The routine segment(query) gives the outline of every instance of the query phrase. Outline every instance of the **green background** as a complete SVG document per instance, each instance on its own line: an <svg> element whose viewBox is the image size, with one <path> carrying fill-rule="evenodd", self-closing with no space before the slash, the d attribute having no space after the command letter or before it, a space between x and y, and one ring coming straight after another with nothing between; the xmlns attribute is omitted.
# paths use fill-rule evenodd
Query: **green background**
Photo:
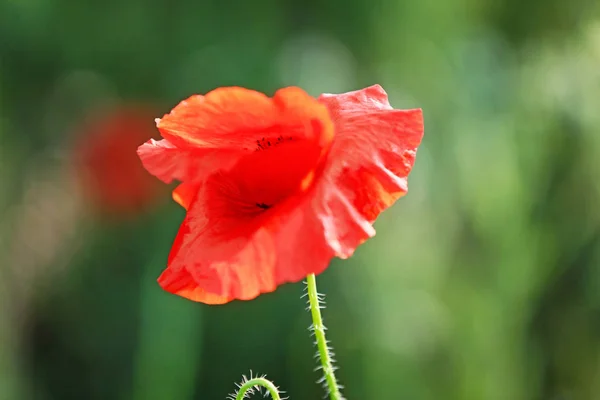
<svg viewBox="0 0 600 400"><path fill-rule="evenodd" d="M239 85L271 93L279 87L298 84L311 94L348 91L378 83L386 89L395 108L424 108L426 132L410 181L410 192L376 222L377 235L346 261L335 260L317 282L329 301L324 316L340 367L338 375L350 400L579 400L600 399L600 1L447 0L395 1L368 0L140 1L0 0L0 400L41 399L224 399L245 372L266 373L295 400L322 399L308 326L301 283L286 285L251 302L235 302L218 308L193 303L163 292L156 283L184 211L167 196L145 213L116 218L99 217L80 204L68 166L73 137L70 129L99 103L154 104L162 115L187 96L220 86Z"/></svg>

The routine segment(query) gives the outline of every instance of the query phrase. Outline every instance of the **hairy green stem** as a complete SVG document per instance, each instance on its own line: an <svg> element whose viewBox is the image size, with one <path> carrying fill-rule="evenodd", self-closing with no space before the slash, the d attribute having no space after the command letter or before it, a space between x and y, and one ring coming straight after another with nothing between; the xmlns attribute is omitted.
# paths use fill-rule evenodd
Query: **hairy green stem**
<svg viewBox="0 0 600 400"><path fill-rule="evenodd" d="M320 310L320 300L316 285L316 279L314 274L307 275L307 289L311 314L313 320L313 324L312 328L314 332L317 347L325 382L329 391L330 400L343 400L338 383L337 383L334 372L333 362L325 335L325 329Z"/></svg>
<svg viewBox="0 0 600 400"><path fill-rule="evenodd" d="M272 400L281 400L279 393L276 386L270 381L262 377L256 377L258 378L253 378L247 381L242 385L237 393L235 400L242 400L246 398L246 393L253 390L257 386L261 386L267 389L271 396Z"/></svg>

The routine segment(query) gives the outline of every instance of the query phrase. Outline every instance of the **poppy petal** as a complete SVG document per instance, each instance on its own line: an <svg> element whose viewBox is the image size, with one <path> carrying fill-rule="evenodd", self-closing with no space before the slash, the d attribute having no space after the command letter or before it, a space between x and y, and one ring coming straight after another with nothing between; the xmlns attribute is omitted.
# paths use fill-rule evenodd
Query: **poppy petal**
<svg viewBox="0 0 600 400"><path fill-rule="evenodd" d="M389 102L387 94L383 88L379 85L373 85L366 88L340 94L333 94L325 93L319 96L318 101L325 104L333 117L351 113L363 113L366 111L389 110L393 109Z"/></svg>
<svg viewBox="0 0 600 400"><path fill-rule="evenodd" d="M298 204L291 202L287 204L285 209L279 211L277 217L270 222L269 227L277 253L275 272L277 285L301 281L309 274L319 274L327 268L334 253L327 241L323 239L323 231L321 222L314 210L311 201L311 197L305 197L298 200Z"/></svg>
<svg viewBox="0 0 600 400"><path fill-rule="evenodd" d="M251 218L243 219L227 215L227 211L207 199L207 188L203 187L190 206L177 235L169 257L167 270L162 274L166 277L160 281L164 289L179 295L182 287L188 290L195 288L196 301L204 302L204 292L228 301L235 299L249 300L262 293L275 290L274 257L275 253L272 242L266 230L260 228L260 221ZM224 212L213 219L214 212ZM217 210L209 210L212 205Z"/></svg>
<svg viewBox="0 0 600 400"><path fill-rule="evenodd" d="M199 149L177 147L172 143L165 139L157 141L152 139L139 147L137 151L140 158L146 170L167 184L175 180L183 182L200 182L216 170L221 168L225 169L232 165L236 162L239 153L233 150Z"/></svg>
<svg viewBox="0 0 600 400"><path fill-rule="evenodd" d="M171 268L167 268L161 275L158 280L158 282L162 288L169 292L183 297L193 301L205 303L206 304L215 305L227 303L231 299L206 292L196 284L191 275L184 269L176 271Z"/></svg>
<svg viewBox="0 0 600 400"><path fill-rule="evenodd" d="M204 96L195 95L182 102L161 119L156 121L164 140L159 141L151 140L139 147L138 153L145 168L164 182L169 183L174 180L200 182L218 170L227 170L236 164L240 158L257 151L292 142L313 142L325 152L333 137L333 125L326 107L300 89L293 87L285 88L276 92L273 98L269 98L263 94L247 89L234 87L217 89Z"/></svg>
<svg viewBox="0 0 600 400"><path fill-rule="evenodd" d="M217 88L204 96L194 95L178 104L172 111L157 122L157 126L163 137L178 147L185 148L232 150L248 152L264 146L271 146L270 139L294 140L301 139L315 139L331 141L333 132L327 109L316 100L297 87L290 87L278 90L272 98L256 91L238 87ZM318 132L310 128L312 120L321 121Z"/></svg>
<svg viewBox="0 0 600 400"><path fill-rule="evenodd" d="M300 206L293 201L270 214L259 218L246 220L221 218L217 221L208 222L210 211L204 207L209 203L198 198L191 206L177 236L170 255L168 266L158 281L164 289L192 300L210 304L220 304L233 300L250 300L261 294L274 291L279 284L300 281L310 273L320 273L325 270L334 254L325 240L311 240L324 234L315 213L309 208Z"/></svg>
<svg viewBox="0 0 600 400"><path fill-rule="evenodd" d="M174 180L184 181L193 176L193 172L197 169L198 162L191 150L180 149L167 140L157 140L151 139L139 147L137 152L146 170L161 180L166 183L170 183Z"/></svg>
<svg viewBox="0 0 600 400"><path fill-rule="evenodd" d="M336 184L352 199L355 206L370 222L374 222L381 211L388 207L398 198L408 191L407 178L415 162L416 152L423 134L423 120L421 110L389 110L387 111L372 111L361 114L340 116L336 122L338 137L331 150L329 161L328 177L335 180Z"/></svg>
<svg viewBox="0 0 600 400"><path fill-rule="evenodd" d="M339 95L322 95L318 100L327 106L334 121L336 130L336 138L332 145L315 197L321 199L322 205L318 212L324 225L326 237L338 257L347 258L365 239L374 234L374 230L368 228L368 224L372 224L380 213L408 191L407 177L414 163L417 149L423 135L423 120L421 110L392 110L385 92L380 86L376 85L365 89Z"/></svg>

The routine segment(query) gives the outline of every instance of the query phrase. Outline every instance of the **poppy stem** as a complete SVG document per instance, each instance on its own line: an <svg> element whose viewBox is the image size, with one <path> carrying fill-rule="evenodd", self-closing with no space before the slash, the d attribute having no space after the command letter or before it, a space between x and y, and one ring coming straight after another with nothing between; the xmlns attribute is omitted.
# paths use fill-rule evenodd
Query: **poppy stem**
<svg viewBox="0 0 600 400"><path fill-rule="evenodd" d="M259 387L263 387L267 389L267 390L271 396L272 400L281 400L277 387L270 381L263 377L257 377L246 381L246 382L241 385L236 395L235 400L242 400L248 398L245 396L255 393L254 391Z"/></svg>
<svg viewBox="0 0 600 400"><path fill-rule="evenodd" d="M312 317L313 323L311 327L315 337L318 350L318 354L321 362L321 368L323 371L323 380L329 392L329 396L331 400L343 400L334 372L336 368L333 365L332 353L325 336L325 328L321 314L321 295L318 294L316 284L316 278L314 274L307 275L307 290L309 301L309 305Z"/></svg>

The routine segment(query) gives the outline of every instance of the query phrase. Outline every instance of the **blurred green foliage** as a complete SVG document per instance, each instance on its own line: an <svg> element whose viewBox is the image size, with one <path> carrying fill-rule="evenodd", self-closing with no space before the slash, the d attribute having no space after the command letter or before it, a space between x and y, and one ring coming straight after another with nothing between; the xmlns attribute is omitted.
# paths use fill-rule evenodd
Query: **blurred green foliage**
<svg viewBox="0 0 600 400"><path fill-rule="evenodd" d="M163 292L154 281L162 269L184 211L167 198L150 211L120 219L99 217L80 205L68 167L75 127L92 108L111 103L152 103L165 113L184 97L220 86L240 85L271 93L280 86L299 85L314 94L352 90L375 83L384 85L395 108L423 107L427 131L410 182L410 194L379 219L377 237L362 246L351 260L337 261L317 280L329 303L324 315L341 369L338 373L348 399L577 400L600 399L600 3L588 0L558 1L425 0L421 1L314 0L296 1L130 1L0 0L0 399L223 399L249 369L266 374L297 400L321 398L308 328L310 317L304 310L301 284L287 285L255 300L214 307L195 304Z"/></svg>

